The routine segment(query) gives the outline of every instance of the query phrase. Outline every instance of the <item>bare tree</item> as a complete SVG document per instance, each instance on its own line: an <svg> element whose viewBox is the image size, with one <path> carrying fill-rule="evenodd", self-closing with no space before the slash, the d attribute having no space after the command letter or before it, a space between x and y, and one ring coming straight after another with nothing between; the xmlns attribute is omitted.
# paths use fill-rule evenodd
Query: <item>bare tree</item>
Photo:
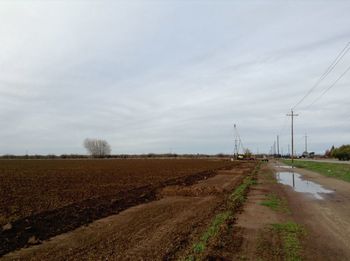
<svg viewBox="0 0 350 261"><path fill-rule="evenodd" d="M93 156L94 157L102 157L108 155L110 155L111 151L111 148L107 141L100 139L92 139L88 138L84 140L84 146L89 154Z"/></svg>

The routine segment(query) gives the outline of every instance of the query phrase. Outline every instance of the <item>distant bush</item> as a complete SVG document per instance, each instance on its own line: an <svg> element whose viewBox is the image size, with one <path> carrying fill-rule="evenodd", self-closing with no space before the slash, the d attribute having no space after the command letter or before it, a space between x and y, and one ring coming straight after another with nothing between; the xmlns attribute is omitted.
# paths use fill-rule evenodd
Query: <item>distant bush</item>
<svg viewBox="0 0 350 261"><path fill-rule="evenodd" d="M89 154L94 157L98 157L102 158L107 156L111 154L111 148L107 141L106 140L98 139L94 139L86 138L83 143L84 146Z"/></svg>
<svg viewBox="0 0 350 261"><path fill-rule="evenodd" d="M350 145L342 145L341 147L333 149L332 152L332 156L340 160L350 160Z"/></svg>

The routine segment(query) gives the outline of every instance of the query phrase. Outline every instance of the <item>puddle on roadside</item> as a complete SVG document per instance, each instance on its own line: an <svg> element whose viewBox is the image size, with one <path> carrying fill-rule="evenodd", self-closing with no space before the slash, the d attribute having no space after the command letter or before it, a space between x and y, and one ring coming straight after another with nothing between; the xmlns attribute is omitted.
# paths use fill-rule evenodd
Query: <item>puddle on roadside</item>
<svg viewBox="0 0 350 261"><path fill-rule="evenodd" d="M294 168L292 166L284 165L276 165L276 167L281 168L290 169Z"/></svg>
<svg viewBox="0 0 350 261"><path fill-rule="evenodd" d="M277 172L276 175L277 181L282 184L287 185L293 188L294 191L298 192L311 194L314 198L322 200L323 199L322 193L333 193L334 191L323 188L322 186L314 182L302 179L300 174L287 171L289 172Z"/></svg>

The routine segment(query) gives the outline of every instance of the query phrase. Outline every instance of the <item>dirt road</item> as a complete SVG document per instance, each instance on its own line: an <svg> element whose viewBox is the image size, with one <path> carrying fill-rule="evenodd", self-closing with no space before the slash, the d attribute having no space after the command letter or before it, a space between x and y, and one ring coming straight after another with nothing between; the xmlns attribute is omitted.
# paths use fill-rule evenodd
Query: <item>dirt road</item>
<svg viewBox="0 0 350 261"><path fill-rule="evenodd" d="M293 185L293 175L291 168L280 163L276 162L264 167L258 177L258 184L251 189L242 212L238 217L231 236L231 247L226 247L226 251L220 251L219 255L227 260L350 260L350 183L323 176L313 172L300 169L294 169L294 189ZM284 255L283 239L271 232L271 224L284 224L291 222L301 225L306 230L306 235L301 238L301 248L297 259L288 259ZM270 207L263 206L261 202L266 201L268 195L275 195L283 204L274 210ZM286 183L291 185L285 185L279 182ZM309 191L309 193L297 191Z"/></svg>
<svg viewBox="0 0 350 261"><path fill-rule="evenodd" d="M192 240L206 228L211 219L220 208L226 194L234 189L241 181L246 174L250 173L254 165L249 164L253 166L233 170L219 171L217 175L190 186L168 186L158 193L160 199L149 203L130 208L118 214L97 221L87 226L79 228L71 232L57 236L39 245L13 252L3 257L4 260L18 259L23 260L87 260L150 260L175 259L181 256L182 251L191 244Z"/></svg>
<svg viewBox="0 0 350 261"><path fill-rule="evenodd" d="M295 168L294 172L301 175L301 179L313 182L320 185L325 189L332 191L334 193L320 193L321 199L317 199L309 193L302 193L296 192L291 186L282 185L286 195L295 220L306 227L308 232L307 243L305 250L306 256L311 260L350 260L350 183L321 175L317 173L302 169ZM277 172L289 172L291 169L282 168L275 164L273 165ZM310 188L310 183L306 185Z"/></svg>

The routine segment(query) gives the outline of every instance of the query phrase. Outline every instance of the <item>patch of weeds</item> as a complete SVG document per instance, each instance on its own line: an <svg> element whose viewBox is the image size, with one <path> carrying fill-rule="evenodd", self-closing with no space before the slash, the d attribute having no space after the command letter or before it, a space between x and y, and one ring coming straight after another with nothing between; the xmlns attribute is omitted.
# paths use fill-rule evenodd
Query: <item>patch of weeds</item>
<svg viewBox="0 0 350 261"><path fill-rule="evenodd" d="M275 211L284 212L289 212L286 201L283 199L282 199L275 194L268 194L266 197L266 199L260 203L262 205L270 208Z"/></svg>
<svg viewBox="0 0 350 261"><path fill-rule="evenodd" d="M258 257L259 255L259 260L268 261L273 260L302 261L302 247L301 240L306 234L305 230L299 225L293 222L288 222L286 223L282 223L272 224L267 227L260 232L259 237L257 252Z"/></svg>
<svg viewBox="0 0 350 261"><path fill-rule="evenodd" d="M243 181L241 185L239 185L229 197L226 208L227 210L216 215L208 229L204 233L200 238L198 242L194 244L192 249L191 254L184 259L186 261L191 261L200 260L210 241L217 237L219 233L222 226L227 224L233 218L235 209L243 204L246 198L247 191L250 186L257 183L255 177L260 167L259 163L254 170L251 176L247 176Z"/></svg>
<svg viewBox="0 0 350 261"><path fill-rule="evenodd" d="M301 252L302 248L300 241L300 238L306 234L304 229L298 224L293 222L288 222L286 223L282 223L272 224L272 230L279 234L281 236L283 248L284 252L285 260L290 261L298 261L302 260L301 256Z"/></svg>
<svg viewBox="0 0 350 261"><path fill-rule="evenodd" d="M211 238L216 236L219 231L221 225L232 215L232 211L225 211L227 212L220 213L216 216L210 226L201 237L199 242L197 243L193 246L193 250L195 254L199 254L203 252L205 249L207 244L210 239Z"/></svg>
<svg viewBox="0 0 350 261"><path fill-rule="evenodd" d="M187 257L185 257L187 258L183 260L185 261L195 261L195 257L192 255Z"/></svg>
<svg viewBox="0 0 350 261"><path fill-rule="evenodd" d="M240 205L244 202L246 197L245 197L247 190L249 187L250 186L256 184L256 180L249 176L250 177L245 178L242 184L236 188L236 189L229 197L230 207L234 207L238 205Z"/></svg>
<svg viewBox="0 0 350 261"><path fill-rule="evenodd" d="M264 181L267 183L273 184L277 183L276 177L275 177L273 172L269 171L268 172L264 172L263 175Z"/></svg>

